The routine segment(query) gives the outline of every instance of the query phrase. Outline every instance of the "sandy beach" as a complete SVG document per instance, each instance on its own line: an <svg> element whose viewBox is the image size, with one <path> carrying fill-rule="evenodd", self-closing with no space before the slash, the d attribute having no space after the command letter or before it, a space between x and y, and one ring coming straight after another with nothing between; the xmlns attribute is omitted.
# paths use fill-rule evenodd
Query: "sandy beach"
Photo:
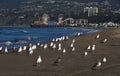
<svg viewBox="0 0 120 76"><path fill-rule="evenodd" d="M64 41L59 42L55 42L56 44L61 43L62 45L62 49L66 48L66 53L63 54L62 51L58 51L57 49L53 49L48 46L49 47L45 49L38 46L37 48L32 55L28 56L25 51L22 52L18 55L16 52L12 53L5 54L1 53L0 56L0 76L120 76L120 29L118 28L116 29L112 29L101 32L88 35L78 36L74 37ZM107 58L107 62L102 64L102 65L94 70L92 68L93 65L104 58L105 57ZM84 56L84 53L89 45L96 45L96 49L93 51L89 50L87 56ZM42 63L38 66L34 66L39 55L40 55L42 59ZM73 49L70 47L70 43L71 45L73 39L75 39L74 48L75 46L75 51L70 51ZM61 58L61 61L55 65L54 64L55 60L59 57ZM102 42L106 37L107 41L107 42L104 43ZM97 34L101 35L100 36L100 38L96 39ZM49 44L50 46L50 43L46 43Z"/></svg>

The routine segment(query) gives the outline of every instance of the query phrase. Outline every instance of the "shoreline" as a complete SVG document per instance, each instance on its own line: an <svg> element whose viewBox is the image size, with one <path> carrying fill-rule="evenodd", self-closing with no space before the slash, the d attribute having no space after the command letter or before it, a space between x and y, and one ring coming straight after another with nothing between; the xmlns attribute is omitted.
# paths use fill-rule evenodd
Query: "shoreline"
<svg viewBox="0 0 120 76"><path fill-rule="evenodd" d="M22 44L21 42L23 41L20 38L21 42L19 42L20 44L16 44L16 42L13 41L7 41L2 43L4 47L10 47L11 48L15 46L15 47L20 47L18 45L25 46L25 45L29 45L30 41L27 41L26 42ZM81 35L88 35L88 34L96 33L97 32L103 31L101 29L93 29L92 27L91 31L84 33L84 32L81 32ZM80 28L80 29L84 29L87 30L87 29L89 30L88 28L81 28L80 26L79 28L76 27L58 27L58 30L60 28L64 29L65 28L69 29L69 28L74 30L74 28L76 29L79 29ZM77 35L78 32L77 31L73 34L71 35L69 34L65 36L74 37ZM44 39L43 41L39 41L40 43L50 42L52 39L49 40L49 39L46 41ZM25 31L25 33L27 34L27 33L30 33L26 31L26 29L22 30L24 32ZM7 42L9 43L12 43L10 45L8 44L8 46L6 46L7 45ZM34 44L37 44L37 42L36 43L33 42L33 43L31 42L32 44L34 43ZM12 30L12 28L14 28L14 27L10 27L11 28L10 30ZM4 27L4 28L9 28L9 27ZM26 27L25 28L27 28L27 31L29 28ZM20 27L20 28L24 28L24 27ZM24 42L25 40L23 40ZM46 28L46 29L48 29ZM19 28L19 27L18 27ZM42 29L42 28L41 28ZM54 29L54 28L53 28ZM92 31L93 30L93 31ZM57 37L56 37L57 38ZM5 43L5 44L4 44ZM17 45L17 46L16 45Z"/></svg>

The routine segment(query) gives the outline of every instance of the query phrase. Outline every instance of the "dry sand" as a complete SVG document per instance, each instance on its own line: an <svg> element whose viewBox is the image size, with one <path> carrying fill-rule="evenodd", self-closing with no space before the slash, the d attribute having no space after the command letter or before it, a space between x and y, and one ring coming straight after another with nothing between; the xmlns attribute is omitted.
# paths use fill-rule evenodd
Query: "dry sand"
<svg viewBox="0 0 120 76"><path fill-rule="evenodd" d="M120 76L120 29L111 29L113 30L109 30L102 32L99 33L100 34L100 38L99 39L95 39L95 38L98 33L96 33L89 35L82 36L76 37L75 38L76 41L74 46L75 46L76 51L72 52L71 51L70 45L73 39L74 38L70 38L70 39L65 41L61 41L62 45L62 48L66 48L66 51L68 51L64 54L61 53L61 51L57 51L57 49L52 50L54 49L48 48L46 49L40 48L36 50L35 50L33 55L29 56L24 52L23 52L18 55L15 53L4 54L0 54L0 76ZM94 64L103 58L104 57L108 58L107 59L107 62L103 64L102 65L99 69L98 67L97 70L93 70L91 69ZM95 44L96 46L96 50L93 52L89 52L87 56L85 57L83 56L86 49L88 45L92 45ZM33 66L37 59L39 55L41 56L43 61L40 65L41 66ZM53 62L59 57L63 58L62 59L62 61L58 63L57 67L53 65ZM107 38L108 40L108 42L106 43L102 43L100 42L104 39Z"/></svg>

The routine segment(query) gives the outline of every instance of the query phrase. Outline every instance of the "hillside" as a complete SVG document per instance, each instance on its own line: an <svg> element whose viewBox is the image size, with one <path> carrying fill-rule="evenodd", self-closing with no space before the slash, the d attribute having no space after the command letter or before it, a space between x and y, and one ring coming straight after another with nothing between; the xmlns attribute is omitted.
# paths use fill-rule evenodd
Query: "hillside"
<svg viewBox="0 0 120 76"><path fill-rule="evenodd" d="M100 22L113 21L118 22L120 17L120 14L115 14L110 12L115 12L120 13L120 0L0 0L0 25L8 25L12 24L17 25L30 25L34 20L38 20L39 18L40 17L45 13L49 14L50 18L50 20L56 21L58 20L58 16L64 16L64 18L66 18L71 17L76 19L83 18L87 18L91 21L89 22ZM89 6L98 7L99 11L99 13L98 17L92 17L88 18L86 14L84 12L84 8L86 7ZM107 19L106 17L107 14Z"/></svg>
<svg viewBox="0 0 120 76"><path fill-rule="evenodd" d="M36 2L42 2L55 1L59 1L57 0L0 0L0 8L15 8L20 5L22 4L20 3L27 2L31 2L32 4L32 1L34 5ZM76 2L81 3L82 2L83 3L94 2L98 2L99 3L104 1L106 0L73 0L75 1L71 0L59 0L64 3L64 2L68 1L72 2ZM120 0L108 0L112 5L113 6L119 5L120 4Z"/></svg>

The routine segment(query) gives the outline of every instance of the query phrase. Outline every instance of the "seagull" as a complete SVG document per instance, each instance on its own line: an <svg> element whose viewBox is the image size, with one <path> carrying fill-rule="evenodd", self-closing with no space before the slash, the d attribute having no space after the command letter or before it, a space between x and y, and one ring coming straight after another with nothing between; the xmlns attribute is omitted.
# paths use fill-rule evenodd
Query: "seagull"
<svg viewBox="0 0 120 76"><path fill-rule="evenodd" d="M28 51L32 50L32 47L29 47Z"/></svg>
<svg viewBox="0 0 120 76"><path fill-rule="evenodd" d="M103 42L106 43L107 41L107 39L104 39Z"/></svg>
<svg viewBox="0 0 120 76"><path fill-rule="evenodd" d="M53 47L54 50L56 48L56 44L54 44Z"/></svg>
<svg viewBox="0 0 120 76"><path fill-rule="evenodd" d="M54 42L55 40L53 37L52 41Z"/></svg>
<svg viewBox="0 0 120 76"><path fill-rule="evenodd" d="M43 47L43 44L41 44L40 47Z"/></svg>
<svg viewBox="0 0 120 76"><path fill-rule="evenodd" d="M58 47L58 51L62 50L62 48L60 47Z"/></svg>
<svg viewBox="0 0 120 76"><path fill-rule="evenodd" d="M75 47L74 48L73 46L72 51L75 51Z"/></svg>
<svg viewBox="0 0 120 76"><path fill-rule="evenodd" d="M94 70L95 70L103 64L99 61L100 62L98 62L91 68Z"/></svg>
<svg viewBox="0 0 120 76"><path fill-rule="evenodd" d="M46 49L47 48L47 44L45 44L43 48Z"/></svg>
<svg viewBox="0 0 120 76"><path fill-rule="evenodd" d="M37 46L40 46L40 43L38 41Z"/></svg>
<svg viewBox="0 0 120 76"><path fill-rule="evenodd" d="M60 44L59 42L58 47L61 47L61 43Z"/></svg>
<svg viewBox="0 0 120 76"><path fill-rule="evenodd" d="M62 40L65 40L65 36L64 37L63 35Z"/></svg>
<svg viewBox="0 0 120 76"><path fill-rule="evenodd" d="M51 48L54 44L52 41L50 44Z"/></svg>
<svg viewBox="0 0 120 76"><path fill-rule="evenodd" d="M62 58L61 60L61 57L59 57L54 61L53 65L57 65L60 61L61 63Z"/></svg>
<svg viewBox="0 0 120 76"><path fill-rule="evenodd" d="M101 37L100 36L98 33L96 37L97 39Z"/></svg>
<svg viewBox="0 0 120 76"><path fill-rule="evenodd" d="M73 43L71 43L70 47L73 47Z"/></svg>
<svg viewBox="0 0 120 76"><path fill-rule="evenodd" d="M22 52L22 47L20 46L18 50L18 53Z"/></svg>
<svg viewBox="0 0 120 76"><path fill-rule="evenodd" d="M57 38L56 37L55 42L58 42L59 39Z"/></svg>
<svg viewBox="0 0 120 76"><path fill-rule="evenodd" d="M59 38L59 41L62 41L62 38Z"/></svg>
<svg viewBox="0 0 120 76"><path fill-rule="evenodd" d="M74 38L72 42L73 42L74 44L75 40Z"/></svg>
<svg viewBox="0 0 120 76"><path fill-rule="evenodd" d="M84 56L87 56L88 55L87 51L85 51Z"/></svg>
<svg viewBox="0 0 120 76"><path fill-rule="evenodd" d="M90 50L91 48L90 44L87 48L87 50Z"/></svg>
<svg viewBox="0 0 120 76"><path fill-rule="evenodd" d="M70 39L68 38L70 37L66 36L66 40Z"/></svg>
<svg viewBox="0 0 120 76"><path fill-rule="evenodd" d="M32 43L30 43L29 46L30 48L32 45Z"/></svg>
<svg viewBox="0 0 120 76"><path fill-rule="evenodd" d="M66 53L66 49L63 49L62 53Z"/></svg>
<svg viewBox="0 0 120 76"><path fill-rule="evenodd" d="M4 49L2 48L4 47L0 47L0 50Z"/></svg>
<svg viewBox="0 0 120 76"><path fill-rule="evenodd" d="M95 45L92 46L92 51L95 51Z"/></svg>
<svg viewBox="0 0 120 76"><path fill-rule="evenodd" d="M100 67L102 64L100 61L96 64L96 67Z"/></svg>
<svg viewBox="0 0 120 76"><path fill-rule="evenodd" d="M23 48L24 52L27 48L27 46L24 46Z"/></svg>
<svg viewBox="0 0 120 76"><path fill-rule="evenodd" d="M32 55L33 54L33 50L32 49L29 51L29 55Z"/></svg>
<svg viewBox="0 0 120 76"><path fill-rule="evenodd" d="M37 48L36 44L35 46L34 44L31 48L34 50Z"/></svg>
<svg viewBox="0 0 120 76"><path fill-rule="evenodd" d="M106 57L104 57L102 61L104 63L108 62L107 61Z"/></svg>
<svg viewBox="0 0 120 76"><path fill-rule="evenodd" d="M8 50L6 46L5 49L5 53L8 53Z"/></svg>
<svg viewBox="0 0 120 76"><path fill-rule="evenodd" d="M81 34L82 33L77 33L77 36L80 36Z"/></svg>
<svg viewBox="0 0 120 76"><path fill-rule="evenodd" d="M42 63L42 59L40 55L37 59L36 64L41 64Z"/></svg>

